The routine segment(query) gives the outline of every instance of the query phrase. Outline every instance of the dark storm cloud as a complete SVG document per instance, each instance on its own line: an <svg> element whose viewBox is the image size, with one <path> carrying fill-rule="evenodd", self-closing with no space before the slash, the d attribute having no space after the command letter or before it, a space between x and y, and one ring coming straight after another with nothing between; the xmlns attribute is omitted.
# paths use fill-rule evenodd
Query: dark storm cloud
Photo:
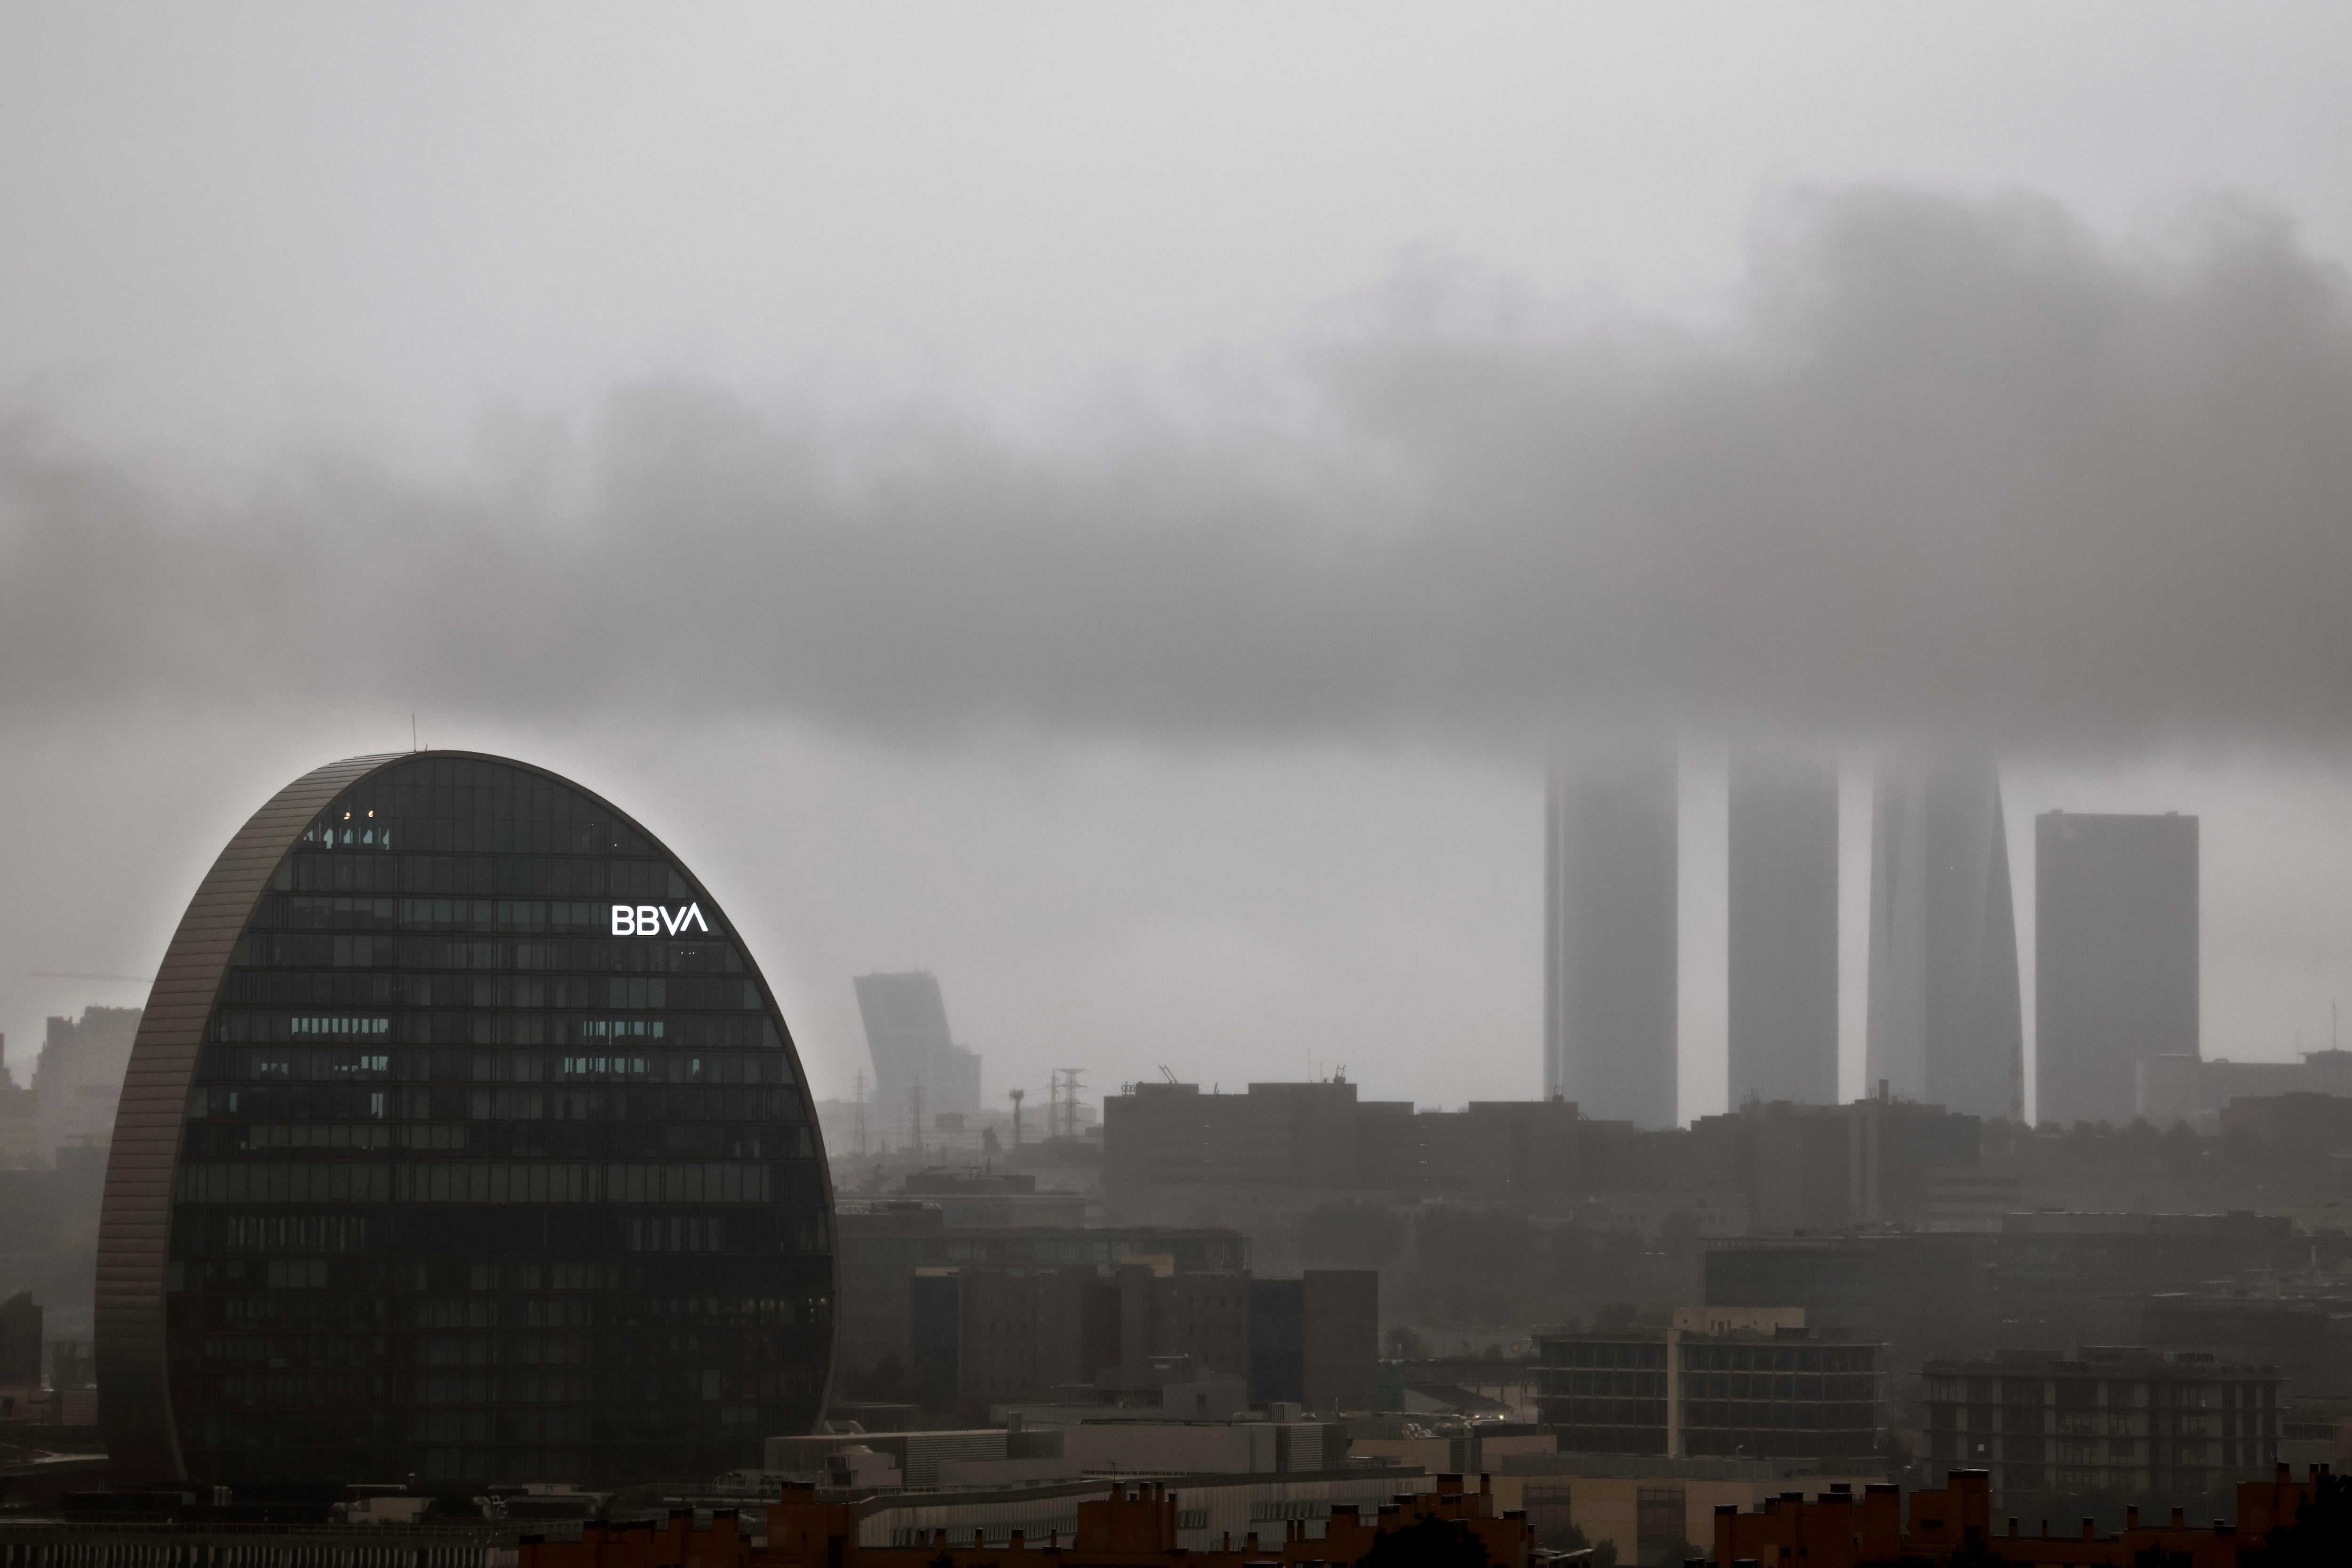
<svg viewBox="0 0 2352 1568"><path fill-rule="evenodd" d="M202 511L23 422L9 435L0 486L0 645L10 710L101 705L136 696L367 700L486 710L656 704L678 715L788 715L863 731L916 733L1006 721L1066 731L1235 739L1440 731L1507 740L1563 715L1650 713L1867 734L1939 728L2037 741L2341 740L2352 713L2352 346L2345 279L2261 211L2216 207L2177 246L2123 249L2034 200L1975 205L1881 190L1785 208L1759 249L1739 322L1715 333L1620 328L1573 335L1380 331L1317 354L1324 427L1251 440L1139 434L1108 449L1045 453L948 431L842 447L693 387L645 387L614 398L592 443L583 502L520 520L478 495L452 497L336 469L238 508Z"/></svg>

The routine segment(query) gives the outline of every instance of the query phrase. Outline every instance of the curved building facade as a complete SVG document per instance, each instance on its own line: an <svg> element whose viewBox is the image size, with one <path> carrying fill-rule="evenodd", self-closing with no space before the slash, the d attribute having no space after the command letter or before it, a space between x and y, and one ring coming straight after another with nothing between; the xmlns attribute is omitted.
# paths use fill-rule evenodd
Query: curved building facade
<svg viewBox="0 0 2352 1568"><path fill-rule="evenodd" d="M787 1026L751 956L707 889L645 829L597 796L544 771L491 756L422 752L350 759L296 780L254 816L208 871L165 953L131 1054L108 1174L99 1255L97 1343L102 1419L119 1480L614 1480L701 1475L758 1463L762 1436L808 1430L824 1405L833 1336L832 1202L814 1111Z"/></svg>

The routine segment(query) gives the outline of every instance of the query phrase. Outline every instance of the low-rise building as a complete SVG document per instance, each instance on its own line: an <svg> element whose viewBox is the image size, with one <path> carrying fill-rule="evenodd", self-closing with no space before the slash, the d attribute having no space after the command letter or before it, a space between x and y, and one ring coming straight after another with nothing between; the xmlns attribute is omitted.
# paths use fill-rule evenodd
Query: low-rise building
<svg viewBox="0 0 2352 1568"><path fill-rule="evenodd" d="M1808 1331L1800 1310L1682 1308L1664 1329L1547 1334L1538 1340L1540 1417L1559 1430L1561 1451L1664 1456L1864 1461L1881 1450L1883 1427L1881 1344L1835 1332Z"/></svg>
<svg viewBox="0 0 2352 1568"><path fill-rule="evenodd" d="M1085 1390L1134 1393L1157 1404L1160 1387L1171 1377L1244 1379L1251 1402L1290 1402L1328 1413L1370 1407L1378 1352L1378 1277L1372 1271L1311 1271L1297 1280L1256 1280L1244 1272L1180 1272L1163 1265L1129 1262L1118 1267L975 1268L921 1269L911 1283L914 1364L928 1405L976 1413L992 1405L1066 1399L1100 1402Z"/></svg>
<svg viewBox="0 0 2352 1568"><path fill-rule="evenodd" d="M2251 1469L2267 1469L2275 1460L2280 1432L2280 1379L2274 1368L2222 1363L2205 1353L2091 1348L2074 1357L2020 1357L1981 1361L1930 1361L1924 1369L1929 1459L1938 1465L1958 1464L1988 1471L1999 1494L2202 1494Z"/></svg>
<svg viewBox="0 0 2352 1568"><path fill-rule="evenodd" d="M2220 1111L2233 1100L2305 1092L2352 1097L2352 1051L2330 1049L2305 1053L2296 1062L2240 1061L2187 1054L2164 1055L2141 1058L2137 1065L2137 1115L2161 1128L2183 1121L2202 1131L2215 1131Z"/></svg>
<svg viewBox="0 0 2352 1568"><path fill-rule="evenodd" d="M1383 1536L1408 1531L1429 1561L1476 1551L1497 1568L1524 1568L1530 1552L1525 1518L1497 1510L1491 1489L1469 1489L1461 1476L1440 1476L1432 1490L1395 1491L1412 1477L1340 1474L1275 1483L1202 1476L1182 1483L1119 1482L1092 1496L1057 1489L1033 1497L920 1500L911 1524L885 1519L874 1506L819 1500L814 1489L788 1487L782 1501L769 1509L766 1548L724 1568L1013 1568L1044 1549L1067 1568L1241 1568L1247 1563L1359 1563ZM591 1552L583 1542L527 1542L518 1568L656 1568L668 1558ZM1354 1492L1343 1500L1303 1492Z"/></svg>
<svg viewBox="0 0 2352 1568"><path fill-rule="evenodd" d="M970 1268L1031 1270L1076 1265L1097 1269L1144 1259L1174 1274L1235 1273L1248 1268L1248 1238L1231 1229L1126 1226L1092 1227L1055 1226L956 1226L939 1204L925 1198L845 1201L836 1216L839 1342L836 1351L837 1374L854 1388L889 1368L908 1369L916 1360L912 1340L913 1281L920 1270Z"/></svg>
<svg viewBox="0 0 2352 1568"><path fill-rule="evenodd" d="M2263 1552L2273 1531L2291 1528L2317 1494L2326 1469L2317 1467L2302 1481L2293 1480L2284 1464L2271 1477L2242 1482L2236 1488L2236 1519L2193 1527L2177 1508L2164 1525L2142 1521L2137 1509L2127 1510L2122 1531L2103 1534L2086 1519L2078 1534L2053 1535L2044 1520L2037 1534L2027 1535L2015 1517L1997 1521L1992 1478L1979 1468L1951 1470L1944 1488L1918 1489L1910 1496L1907 1521L1899 1486L1869 1485L1858 1496L1850 1486L1833 1486L1809 1499L1801 1491L1788 1491L1745 1512L1727 1505L1716 1510L1710 1560L1722 1568L1740 1563L1805 1563L1854 1568L1882 1564L1931 1564L1956 1562L2028 1563L2057 1568L2130 1568L2158 1563L2173 1568L2232 1568Z"/></svg>

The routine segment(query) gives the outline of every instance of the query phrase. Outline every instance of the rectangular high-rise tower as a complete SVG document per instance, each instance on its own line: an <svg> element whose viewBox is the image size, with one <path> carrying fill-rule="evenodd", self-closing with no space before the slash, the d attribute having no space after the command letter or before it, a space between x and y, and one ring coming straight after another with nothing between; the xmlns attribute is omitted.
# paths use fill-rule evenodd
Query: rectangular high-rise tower
<svg viewBox="0 0 2352 1568"><path fill-rule="evenodd" d="M1751 1099L1830 1105L1838 1099L1838 782L1834 764L1772 749L1739 746L1730 754L1727 787L1727 1030L1729 1103L1736 1108Z"/></svg>
<svg viewBox="0 0 2352 1568"><path fill-rule="evenodd" d="M854 984L876 1072L875 1099L892 1116L908 1107L911 1094L919 1087L925 1112L970 1112L980 1109L980 1056L952 1043L939 984L928 971L860 975Z"/></svg>
<svg viewBox="0 0 2352 1568"><path fill-rule="evenodd" d="M1677 892L1677 767L1673 742L1561 751L1553 758L1547 810L1545 1088L1576 1102L1591 1116L1664 1128L1676 1123L1678 941Z"/></svg>
<svg viewBox="0 0 2352 1568"><path fill-rule="evenodd" d="M1969 1114L2016 1119L2022 1115L2022 1026L2011 884L1997 766L1990 756L1959 756L1923 767L1884 769L1877 786L1873 837L1867 1076L1873 1089L1883 1080L1895 1094Z"/></svg>
<svg viewBox="0 0 2352 1568"><path fill-rule="evenodd" d="M2137 1064L2147 1057L2200 1055L2199 821L2195 816L2049 813L2036 817L2036 1121L2064 1125L2080 1121L2127 1121L2136 1112Z"/></svg>

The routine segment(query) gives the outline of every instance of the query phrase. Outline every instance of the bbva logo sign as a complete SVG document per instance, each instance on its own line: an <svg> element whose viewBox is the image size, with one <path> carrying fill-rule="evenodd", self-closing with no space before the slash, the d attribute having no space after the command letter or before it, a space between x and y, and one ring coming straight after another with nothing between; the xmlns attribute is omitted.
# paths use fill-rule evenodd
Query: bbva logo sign
<svg viewBox="0 0 2352 1568"><path fill-rule="evenodd" d="M710 930L697 902L673 911L659 906L615 904L611 906L611 935L646 935L677 934L691 928L709 933Z"/></svg>

